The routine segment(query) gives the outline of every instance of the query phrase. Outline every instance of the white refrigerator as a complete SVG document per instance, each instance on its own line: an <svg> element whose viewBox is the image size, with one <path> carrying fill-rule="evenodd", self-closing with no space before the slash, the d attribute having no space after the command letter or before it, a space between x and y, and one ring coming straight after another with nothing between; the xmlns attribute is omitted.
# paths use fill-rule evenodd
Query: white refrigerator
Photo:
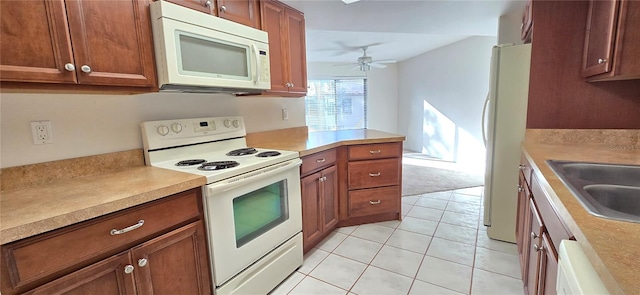
<svg viewBox="0 0 640 295"><path fill-rule="evenodd" d="M493 239L510 242L515 242L515 229L518 193L517 189L520 157L520 146L525 134L526 124L531 48L530 44L522 45L503 45L493 46L490 73L490 84L489 91L483 112L483 132L486 149L486 163L484 195L484 224L487 228L488 236Z"/></svg>

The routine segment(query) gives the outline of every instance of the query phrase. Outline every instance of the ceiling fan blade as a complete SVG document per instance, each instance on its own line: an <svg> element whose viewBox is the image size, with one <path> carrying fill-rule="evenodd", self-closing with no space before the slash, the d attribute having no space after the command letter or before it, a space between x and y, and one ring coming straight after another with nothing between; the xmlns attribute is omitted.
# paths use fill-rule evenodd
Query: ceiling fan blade
<svg viewBox="0 0 640 295"><path fill-rule="evenodd" d="M386 68L387 66L383 64L373 62L369 64L371 65L369 66L376 68Z"/></svg>
<svg viewBox="0 0 640 295"><path fill-rule="evenodd" d="M342 0L342 2L346 3L344 4L349 4L354 3L359 1L361 0Z"/></svg>
<svg viewBox="0 0 640 295"><path fill-rule="evenodd" d="M375 60L371 62L375 63L384 64L390 63L394 63L398 62L395 60L389 59L387 60Z"/></svg>

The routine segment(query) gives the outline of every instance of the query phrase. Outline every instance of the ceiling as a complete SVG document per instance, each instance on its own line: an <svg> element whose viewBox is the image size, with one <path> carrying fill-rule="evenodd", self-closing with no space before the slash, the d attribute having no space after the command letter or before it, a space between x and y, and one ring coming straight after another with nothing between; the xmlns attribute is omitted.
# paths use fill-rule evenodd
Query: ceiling
<svg viewBox="0 0 640 295"><path fill-rule="evenodd" d="M307 62L355 62L362 53L361 46L371 45L366 53L376 60L390 59L400 61L410 58L439 47L473 36L497 36L498 19L501 15L523 11L526 1L522 0L372 0L362 0L348 5L339 0L280 0L288 5L305 13Z"/></svg>

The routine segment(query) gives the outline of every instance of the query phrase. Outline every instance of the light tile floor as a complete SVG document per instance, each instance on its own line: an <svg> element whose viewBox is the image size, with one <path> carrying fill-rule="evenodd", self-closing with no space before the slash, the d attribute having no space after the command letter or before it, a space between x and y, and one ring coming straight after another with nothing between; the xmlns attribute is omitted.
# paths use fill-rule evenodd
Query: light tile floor
<svg viewBox="0 0 640 295"><path fill-rule="evenodd" d="M516 245L489 239L482 223L482 187L471 188L403 197L402 202L403 220L376 223L337 229L305 255L303 265L270 294L356 294L360 295L377 294L401 294L420 295L424 294L521 295L523 291Z"/></svg>

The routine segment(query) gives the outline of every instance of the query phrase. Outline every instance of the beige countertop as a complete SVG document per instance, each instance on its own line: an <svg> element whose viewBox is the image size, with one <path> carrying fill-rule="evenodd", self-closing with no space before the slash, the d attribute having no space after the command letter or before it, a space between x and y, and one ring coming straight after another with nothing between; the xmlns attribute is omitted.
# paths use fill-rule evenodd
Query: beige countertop
<svg viewBox="0 0 640 295"><path fill-rule="evenodd" d="M405 140L405 136L369 129L307 132L306 128L302 129L291 128L280 131L271 131L260 134L247 135L248 145L252 146L286 150L298 151L301 157L325 150L344 145L365 144L392 142L401 142Z"/></svg>
<svg viewBox="0 0 640 295"><path fill-rule="evenodd" d="M640 290L640 223L625 222L606 219L590 215L545 162L547 159L626 164L640 164L640 150L633 148L620 148L616 145L548 144L524 142L523 147L524 154L530 162L542 186L549 195L556 210L580 245L611 294L638 294Z"/></svg>
<svg viewBox="0 0 640 295"><path fill-rule="evenodd" d="M0 192L0 244L8 243L100 216L158 199L193 188L205 185L206 177L147 166L139 166L116 171L52 182L48 184L44 184Z"/></svg>

